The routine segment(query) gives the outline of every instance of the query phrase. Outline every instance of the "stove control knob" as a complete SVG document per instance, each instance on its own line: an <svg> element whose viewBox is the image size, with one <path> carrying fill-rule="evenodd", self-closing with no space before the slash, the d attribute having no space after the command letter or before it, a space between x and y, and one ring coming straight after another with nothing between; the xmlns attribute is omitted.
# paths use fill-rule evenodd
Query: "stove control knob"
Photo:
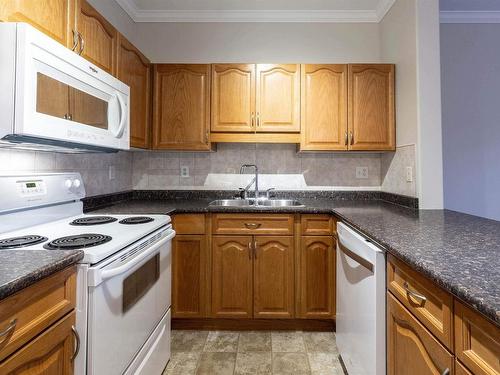
<svg viewBox="0 0 500 375"><path fill-rule="evenodd" d="M72 181L70 179L66 179L68 180L65 180L65 185L68 189L71 188L72 184Z"/></svg>
<svg viewBox="0 0 500 375"><path fill-rule="evenodd" d="M75 188L79 188L81 185L81 181L79 179L75 179L74 181L73 179L73 185Z"/></svg>

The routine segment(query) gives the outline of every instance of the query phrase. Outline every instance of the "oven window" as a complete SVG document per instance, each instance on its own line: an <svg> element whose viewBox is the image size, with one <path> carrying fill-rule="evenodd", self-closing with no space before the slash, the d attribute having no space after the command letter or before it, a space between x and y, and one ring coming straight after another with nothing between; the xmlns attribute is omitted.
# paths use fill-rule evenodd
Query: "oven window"
<svg viewBox="0 0 500 375"><path fill-rule="evenodd" d="M141 297L147 293L159 278L160 270L160 258L158 253L156 256L148 261L123 281L123 302L122 311L125 313L141 299Z"/></svg>
<svg viewBox="0 0 500 375"><path fill-rule="evenodd" d="M103 129L108 129L108 103L101 99L73 87L39 72L37 74L37 94L36 111L48 115L78 122L90 126Z"/></svg>

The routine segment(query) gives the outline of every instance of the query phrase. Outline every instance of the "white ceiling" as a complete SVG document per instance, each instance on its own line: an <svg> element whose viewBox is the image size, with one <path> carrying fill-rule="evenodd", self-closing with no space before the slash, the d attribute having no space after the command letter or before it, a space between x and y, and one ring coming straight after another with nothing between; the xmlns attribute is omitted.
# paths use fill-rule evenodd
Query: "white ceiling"
<svg viewBox="0 0 500 375"><path fill-rule="evenodd" d="M391 7L396 0L116 0L135 22L379 22Z"/></svg>

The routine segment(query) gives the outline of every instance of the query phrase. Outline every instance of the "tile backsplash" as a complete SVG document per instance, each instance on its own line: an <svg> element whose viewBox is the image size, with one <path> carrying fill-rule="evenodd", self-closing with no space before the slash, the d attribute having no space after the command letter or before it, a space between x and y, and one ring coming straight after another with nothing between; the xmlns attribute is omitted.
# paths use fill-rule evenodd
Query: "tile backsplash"
<svg viewBox="0 0 500 375"><path fill-rule="evenodd" d="M5 149L0 149L0 174L15 173L38 173L61 172L80 172L84 182L87 196L111 193L132 189L132 152L120 152L112 154L67 154L47 152L13 150ZM109 167L114 167L114 178L110 179Z"/></svg>
<svg viewBox="0 0 500 375"><path fill-rule="evenodd" d="M66 154L0 149L0 173L81 172L88 196L111 193L134 189L180 189L188 187L198 187L203 185L208 173L238 173L242 164L258 164L260 174L303 174L308 186L327 187L350 187L354 190L359 187L378 188L388 192L416 197L415 168L415 145L399 147L395 153L297 153L295 144L219 144L216 152L207 152L201 153L145 151L121 152L114 154ZM368 178L360 179L356 177L356 167L368 167ZM413 168L413 182L406 182L406 166ZM181 177L181 167L188 167L190 177ZM110 179L110 165L115 170L113 179Z"/></svg>
<svg viewBox="0 0 500 375"><path fill-rule="evenodd" d="M291 174L302 173L308 186L324 186L379 187L382 181L381 170L381 155L374 153L359 153L353 154L331 153L297 153L295 144L234 144L228 143L217 145L217 152L205 153L153 152L134 152L133 159L133 185L135 189L156 189L203 185L208 173L238 173L242 164L257 164L260 173L271 174ZM356 167L368 167L368 178L362 179L356 179ZM189 177L181 177L180 171L182 167L189 167Z"/></svg>

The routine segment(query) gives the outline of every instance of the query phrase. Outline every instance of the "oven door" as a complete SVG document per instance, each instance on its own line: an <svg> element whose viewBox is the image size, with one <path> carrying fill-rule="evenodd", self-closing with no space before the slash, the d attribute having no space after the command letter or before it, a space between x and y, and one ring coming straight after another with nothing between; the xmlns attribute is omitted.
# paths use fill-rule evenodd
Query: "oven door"
<svg viewBox="0 0 500 375"><path fill-rule="evenodd" d="M163 238L139 251L127 251L108 264L101 268L90 270L91 278L98 282L89 282L89 290L88 325L88 349L87 374L100 375L122 374L152 333L170 306L171 282L171 243L175 233L170 228Z"/></svg>
<svg viewBox="0 0 500 375"><path fill-rule="evenodd" d="M16 74L16 101L14 134L21 136L38 138L115 149L129 149L129 88L121 82L63 46L56 43L32 28L20 28L26 31L25 38L21 37Z"/></svg>

